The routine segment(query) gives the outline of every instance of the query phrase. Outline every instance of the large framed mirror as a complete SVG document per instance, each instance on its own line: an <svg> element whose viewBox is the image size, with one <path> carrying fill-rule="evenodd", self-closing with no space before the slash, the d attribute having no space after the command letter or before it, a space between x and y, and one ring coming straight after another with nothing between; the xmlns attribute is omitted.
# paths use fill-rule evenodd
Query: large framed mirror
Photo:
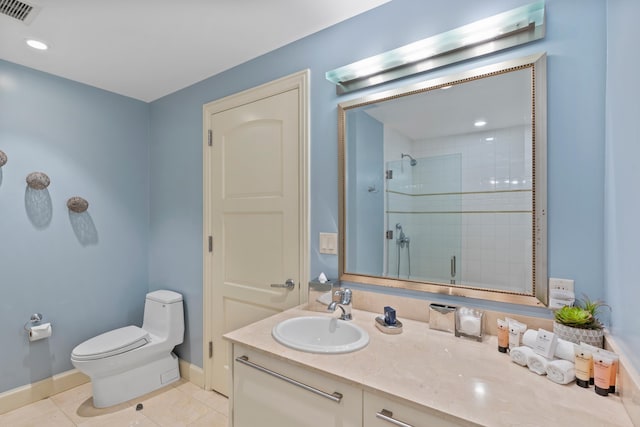
<svg viewBox="0 0 640 427"><path fill-rule="evenodd" d="M546 54L536 54L350 100L339 104L340 279L345 281L544 307L548 298L546 220Z"/></svg>

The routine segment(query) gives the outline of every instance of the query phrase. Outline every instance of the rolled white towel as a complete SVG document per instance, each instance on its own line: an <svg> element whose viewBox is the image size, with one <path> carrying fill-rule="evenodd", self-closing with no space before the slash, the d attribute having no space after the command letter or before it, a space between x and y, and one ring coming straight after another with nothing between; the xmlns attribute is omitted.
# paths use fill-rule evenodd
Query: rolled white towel
<svg viewBox="0 0 640 427"><path fill-rule="evenodd" d="M559 359L551 361L547 364L547 378L552 381L559 384L567 384L575 380L575 367L574 363L564 360Z"/></svg>
<svg viewBox="0 0 640 427"><path fill-rule="evenodd" d="M534 351L530 348L526 346L521 346L510 349L510 357L513 362L522 366L527 366L528 361L528 357L534 355Z"/></svg>
<svg viewBox="0 0 640 427"><path fill-rule="evenodd" d="M557 345L555 351L555 357L566 361L573 362L575 359L575 344L571 342L561 339L557 339Z"/></svg>
<svg viewBox="0 0 640 427"><path fill-rule="evenodd" d="M544 357L534 353L532 355L528 356L527 363L528 366L531 371L539 375L546 375L547 371L547 367L549 360Z"/></svg>
<svg viewBox="0 0 640 427"><path fill-rule="evenodd" d="M568 341L562 339L558 339L556 348L554 354L555 358L563 359L569 361L574 361L575 357L574 344ZM522 340L522 344L532 348L536 348L535 347L538 331L530 329L523 334Z"/></svg>

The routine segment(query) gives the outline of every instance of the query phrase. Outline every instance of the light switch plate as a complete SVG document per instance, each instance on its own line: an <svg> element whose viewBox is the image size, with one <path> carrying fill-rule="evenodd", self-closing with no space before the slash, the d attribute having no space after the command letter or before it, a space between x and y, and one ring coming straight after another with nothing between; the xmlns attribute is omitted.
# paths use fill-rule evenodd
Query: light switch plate
<svg viewBox="0 0 640 427"><path fill-rule="evenodd" d="M337 252L338 242L337 233L325 233L321 232L319 235L319 245L320 245L319 249L321 254L330 254L337 255L338 251Z"/></svg>
<svg viewBox="0 0 640 427"><path fill-rule="evenodd" d="M570 279L566 279L550 278L549 281L549 289L556 289L574 292L574 280Z"/></svg>

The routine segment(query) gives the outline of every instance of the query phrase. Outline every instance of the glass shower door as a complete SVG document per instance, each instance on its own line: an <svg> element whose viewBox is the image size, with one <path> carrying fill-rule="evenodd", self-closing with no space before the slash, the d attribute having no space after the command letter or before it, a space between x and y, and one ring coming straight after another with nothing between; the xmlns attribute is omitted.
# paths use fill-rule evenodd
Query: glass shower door
<svg viewBox="0 0 640 427"><path fill-rule="evenodd" d="M461 199L461 154L446 155L417 158L412 167L408 160L390 161L386 163L387 171L386 188L386 229L393 232L393 237L388 232L386 250L387 259L386 270L388 276L442 283L459 283L461 268L461 246L462 224Z"/></svg>

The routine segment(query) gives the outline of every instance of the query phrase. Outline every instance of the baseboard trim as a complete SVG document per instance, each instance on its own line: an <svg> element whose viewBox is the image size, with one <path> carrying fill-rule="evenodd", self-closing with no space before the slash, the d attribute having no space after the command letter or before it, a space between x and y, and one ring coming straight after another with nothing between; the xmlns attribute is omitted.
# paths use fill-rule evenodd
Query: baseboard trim
<svg viewBox="0 0 640 427"><path fill-rule="evenodd" d="M183 379L187 380L201 388L204 388L204 373L203 369L186 361L182 359L179 359L179 364L180 374Z"/></svg>
<svg viewBox="0 0 640 427"><path fill-rule="evenodd" d="M73 388L89 382L90 378L76 369L72 369L37 382L29 384L0 393L0 414L3 414ZM181 377L204 389L204 374L203 369L184 360L179 359L179 366Z"/></svg>
<svg viewBox="0 0 640 427"><path fill-rule="evenodd" d="M10 390L0 393L0 414L2 414L49 397L56 394L84 384L90 381L90 378L75 369L72 369L34 383L29 384Z"/></svg>

